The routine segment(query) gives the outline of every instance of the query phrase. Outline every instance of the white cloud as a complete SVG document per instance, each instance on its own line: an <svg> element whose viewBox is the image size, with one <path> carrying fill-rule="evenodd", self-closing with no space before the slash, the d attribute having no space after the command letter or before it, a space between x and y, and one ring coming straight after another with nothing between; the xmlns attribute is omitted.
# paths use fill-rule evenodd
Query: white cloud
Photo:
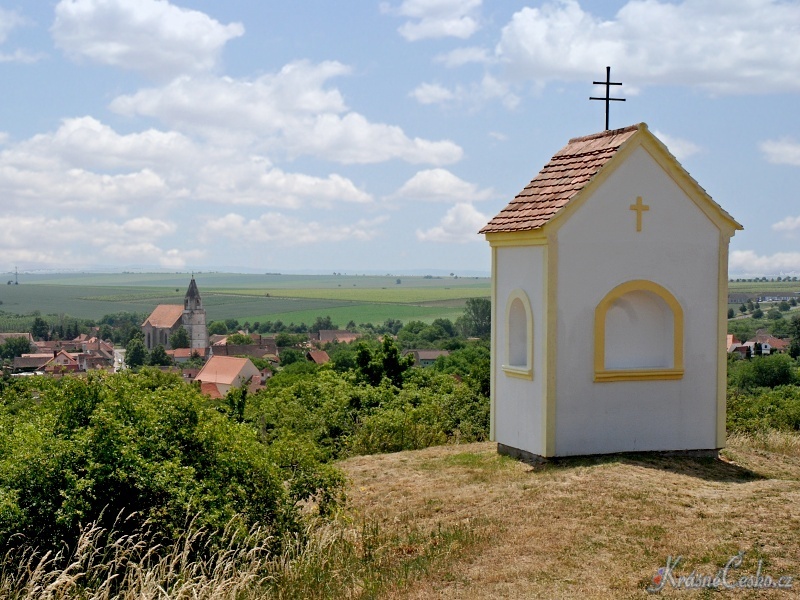
<svg viewBox="0 0 800 600"><path fill-rule="evenodd" d="M477 47L465 47L463 48L458 48L447 53L435 57L434 61L450 68L459 67L468 64L491 64L497 61L485 48Z"/></svg>
<svg viewBox="0 0 800 600"><path fill-rule="evenodd" d="M666 134L654 129L653 134L666 145L669 150L680 162L699 152L701 147L688 140Z"/></svg>
<svg viewBox="0 0 800 600"><path fill-rule="evenodd" d="M767 275L800 273L800 252L780 252L769 256L756 254L752 249L742 251L732 251L729 258L729 270L734 273L746 275Z"/></svg>
<svg viewBox="0 0 800 600"><path fill-rule="evenodd" d="M447 243L465 243L483 240L477 233L488 221L489 217L476 210L470 203L459 203L448 210L439 225L427 230L417 230L416 235L419 241Z"/></svg>
<svg viewBox="0 0 800 600"><path fill-rule="evenodd" d="M482 106L489 100L499 99L506 108L513 109L517 107L520 101L519 97L511 91L509 84L494 77L488 73L483 76L480 82L466 86L458 85L452 91L438 84L423 83L409 94L422 104L435 104L448 105L452 104L465 105L472 109Z"/></svg>
<svg viewBox="0 0 800 600"><path fill-rule="evenodd" d="M397 7L391 7L385 3L381 5L382 11L410 18L397 30L407 41L417 41L423 39L450 37L465 39L471 37L479 28L478 13L483 0L405 0Z"/></svg>
<svg viewBox="0 0 800 600"><path fill-rule="evenodd" d="M561 0L547 3L539 8L522 8L504 28L496 53L505 63L510 74L539 81L558 80L581 80L603 74L605 65L613 65L618 77L635 85L650 84L676 84L696 86L717 93L758 93L800 90L800 38L797 34L796 23L800 22L800 5L776 0L688 0L681 2L653 0L629 0L611 20L604 20L583 9L577 0Z"/></svg>
<svg viewBox="0 0 800 600"><path fill-rule="evenodd" d="M179 133L153 130L122 135L90 116L65 120L56 132L38 135L6 148L0 154L0 192L4 193L7 205L26 206L35 200L41 208L96 210L124 214L135 207L159 205L163 207L172 202L199 200L213 203L269 206L298 208L310 204L319 207L330 207L342 202L367 203L372 201L371 195L356 186L351 180L334 173L324 177L289 172L273 167L268 159L248 153L246 149L200 144Z"/></svg>
<svg viewBox="0 0 800 600"><path fill-rule="evenodd" d="M788 216L771 226L772 230L787 233L791 235L795 232L800 232L800 216L792 217L794 216Z"/></svg>
<svg viewBox="0 0 800 600"><path fill-rule="evenodd" d="M27 23L26 19L16 11L0 8L0 43L5 43L10 32Z"/></svg>
<svg viewBox="0 0 800 600"><path fill-rule="evenodd" d="M164 0L63 0L55 7L55 21L51 30L56 46L75 59L86 59L100 64L139 71L155 77L169 77L182 73L205 71L216 67L222 47L230 40L244 34L244 27L239 23L221 24L204 13L179 7Z"/></svg>
<svg viewBox="0 0 800 600"><path fill-rule="evenodd" d="M217 144L250 144L269 151L283 151L292 156L311 155L345 164L367 164L399 159L412 163L451 164L461 159L463 150L450 140L434 141L410 137L398 126L370 122L362 115L348 110L339 91L325 86L330 78L349 73L349 68L337 62L312 63L301 61L287 65L278 73L264 75L255 80L246 80L182 77L161 88L146 89L129 96L120 96L111 103L111 110L126 116L140 115L157 118L178 130L202 134Z"/></svg>
<svg viewBox="0 0 800 600"><path fill-rule="evenodd" d="M282 246L293 246L351 241L368 241L374 239L380 232L377 226L386 221L385 216L370 220L363 220L351 225L334 224L329 222L308 221L284 215L280 213L267 213L254 220L235 213L230 213L220 218L208 219L203 228L202 235L207 238L224 237L245 245L260 245L267 242L280 244Z"/></svg>
<svg viewBox="0 0 800 600"><path fill-rule="evenodd" d="M146 217L135 218L121 223L105 220L79 220L73 217L49 217L22 215L0 217L0 253L8 260L17 260L31 268L79 267L97 263L99 256L101 261L116 259L128 264L157 264L166 268L184 267L186 258L202 256L203 252L199 250L164 249L155 243L157 239L174 234L176 227L174 223Z"/></svg>
<svg viewBox="0 0 800 600"><path fill-rule="evenodd" d="M465 181L444 169L438 168L418 172L401 186L401 187L391 198L402 198L411 200L457 202L469 202L486 200L492 197L495 192L491 189L479 189L477 185Z"/></svg>
<svg viewBox="0 0 800 600"><path fill-rule="evenodd" d="M768 162L775 164L783 164L795 166L800 166L800 144L789 139L782 139L780 140L768 140L760 143L759 147Z"/></svg>
<svg viewBox="0 0 800 600"><path fill-rule="evenodd" d="M454 99L454 93L439 84L431 83L422 83L410 93L410 96L416 99L419 103L424 105L433 104L438 104L448 102Z"/></svg>

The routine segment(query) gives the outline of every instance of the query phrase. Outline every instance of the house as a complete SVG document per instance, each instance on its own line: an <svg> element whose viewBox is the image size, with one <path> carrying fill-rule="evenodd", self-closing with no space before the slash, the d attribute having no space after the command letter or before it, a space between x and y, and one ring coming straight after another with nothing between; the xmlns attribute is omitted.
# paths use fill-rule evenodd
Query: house
<svg viewBox="0 0 800 600"><path fill-rule="evenodd" d="M756 343L761 344L762 355L767 355L775 353L784 353L788 350L790 343L786 340L775 337L763 329L758 329L754 337L746 342L745 345L749 345L753 349Z"/></svg>
<svg viewBox="0 0 800 600"><path fill-rule="evenodd" d="M201 383L201 391L212 397L222 397L233 387L241 387L248 384L254 376L260 380L262 374L249 359L245 358L222 356L215 356L211 356L194 379Z"/></svg>
<svg viewBox="0 0 800 600"><path fill-rule="evenodd" d="M318 365L325 364L330 362L330 358L326 351L320 350L311 350L306 353L306 359Z"/></svg>
<svg viewBox="0 0 800 600"><path fill-rule="evenodd" d="M204 349L209 347L208 334L206 324L206 315L194 277L193 275L184 298L184 306L163 304L156 307L141 326L146 348L150 351L161 344L167 350L171 349L170 338L182 325L189 336L189 349Z"/></svg>
<svg viewBox="0 0 800 600"><path fill-rule="evenodd" d="M715 451L725 445L727 270L728 241L741 226L711 199L643 123L570 140L516 197L481 229L490 245L492 258L492 348L490 434L500 452L529 458L639 451Z"/></svg>
<svg viewBox="0 0 800 600"><path fill-rule="evenodd" d="M345 343L350 343L360 338L361 334L352 332L345 330L321 330L317 333L311 333L311 340L323 344L332 342Z"/></svg>
<svg viewBox="0 0 800 600"><path fill-rule="evenodd" d="M449 351L443 350L412 349L414 350L407 350L403 352L403 356L410 354L414 356L414 366L424 367L428 367L433 365L440 356L449 356Z"/></svg>

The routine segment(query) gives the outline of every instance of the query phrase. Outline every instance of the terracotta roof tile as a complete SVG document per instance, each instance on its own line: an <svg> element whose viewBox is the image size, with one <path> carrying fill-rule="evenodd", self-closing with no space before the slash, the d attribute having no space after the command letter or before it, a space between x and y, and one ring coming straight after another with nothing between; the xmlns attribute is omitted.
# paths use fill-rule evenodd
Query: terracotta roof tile
<svg viewBox="0 0 800 600"><path fill-rule="evenodd" d="M487 233L521 231L537 229L543 226L577 194L601 169L630 137L638 131L638 125L571 139L567 145L554 155L530 183L499 213L479 232Z"/></svg>
<svg viewBox="0 0 800 600"><path fill-rule="evenodd" d="M143 324L144 325L149 324L154 327L161 328L172 328L176 323L182 319L183 311L183 305L164 305L157 306Z"/></svg>

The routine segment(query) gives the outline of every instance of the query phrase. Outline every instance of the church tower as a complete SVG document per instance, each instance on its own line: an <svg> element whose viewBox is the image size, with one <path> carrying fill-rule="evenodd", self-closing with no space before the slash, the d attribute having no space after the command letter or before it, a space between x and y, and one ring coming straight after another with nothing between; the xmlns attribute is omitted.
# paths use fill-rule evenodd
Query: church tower
<svg viewBox="0 0 800 600"><path fill-rule="evenodd" d="M184 307L182 321L190 339L190 348L195 349L203 349L209 347L206 320L206 314L202 305L202 301L193 275L184 299Z"/></svg>

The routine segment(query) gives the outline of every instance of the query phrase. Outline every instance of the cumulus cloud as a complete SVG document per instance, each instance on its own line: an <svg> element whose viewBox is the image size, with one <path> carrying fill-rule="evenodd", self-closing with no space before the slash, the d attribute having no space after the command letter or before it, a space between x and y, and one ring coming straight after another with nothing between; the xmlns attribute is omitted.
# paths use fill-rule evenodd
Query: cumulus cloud
<svg viewBox="0 0 800 600"><path fill-rule="evenodd" d="M800 273L800 252L781 252L770 255L758 255L754 250L746 250L742 251L731 251L729 259L729 270L734 273L745 275L754 275L795 274Z"/></svg>
<svg viewBox="0 0 800 600"><path fill-rule="evenodd" d="M479 28L478 13L483 0L404 0L399 6L393 7L385 3L381 5L382 11L410 19L397 30L408 41L415 41L434 38L453 37L464 39L471 37Z"/></svg>
<svg viewBox="0 0 800 600"><path fill-rule="evenodd" d="M132 95L118 97L111 104L111 110L126 116L142 115L156 118L179 130L203 135L217 143L230 144L248 143L270 151L283 151L292 157L310 155L345 164L367 164L399 159L415 164L424 163L438 165L451 164L461 159L463 150L450 140L433 141L409 136L398 126L370 122L366 117L347 108L339 91L325 86L330 78L349 73L349 68L339 63L330 61L317 64L300 61L285 66L279 73L264 75L254 80L238 80L230 78L215 78L181 77L161 88L144 89Z"/></svg>
<svg viewBox="0 0 800 600"><path fill-rule="evenodd" d="M653 134L666 145L669 151L680 161L682 161L697 153L701 150L700 146L688 140L670 135L654 130Z"/></svg>
<svg viewBox="0 0 800 600"><path fill-rule="evenodd" d="M374 239L380 232L378 226L385 221L385 216L370 220L361 220L353 224L336 224L328 222L308 221L278 213L266 213L255 219L249 219L242 215L234 213L230 213L220 218L208 219L203 227L202 234L207 238L219 236L234 240L241 244L254 245L266 243L276 243L282 246L293 246L350 241L368 241Z"/></svg>
<svg viewBox="0 0 800 600"><path fill-rule="evenodd" d="M467 107L471 109L479 107L491 100L499 100L506 108L513 109L517 107L520 101L519 97L511 91L510 85L506 82L496 78L487 72L480 81L467 86L458 85L451 90L438 84L423 83L412 91L410 95L422 104L458 105Z"/></svg>
<svg viewBox="0 0 800 600"><path fill-rule="evenodd" d="M161 248L156 241L175 232L177 227L172 222L145 217L139 217L121 222L105 220L79 220L73 217L51 217L24 215L0 216L0 252L6 259L22 262L30 268L79 267L95 263L99 255L105 260L119 260L125 263L151 263L167 268L183 267L187 258L200 257L204 252L196 249L179 250Z"/></svg>
<svg viewBox="0 0 800 600"><path fill-rule="evenodd" d="M779 140L768 140L760 143L759 147L768 162L775 164L783 164L795 166L800 166L800 144L789 139L781 139Z"/></svg>
<svg viewBox="0 0 800 600"><path fill-rule="evenodd" d="M447 243L464 243L478 241L482 241L476 232L488 222L489 217L479 212L470 203L459 203L448 210L438 225L427 230L416 230L417 239L421 241Z"/></svg>
<svg viewBox="0 0 800 600"><path fill-rule="evenodd" d="M460 67L467 64L491 64L496 62L496 58L490 54L486 48L478 47L462 47L440 55L435 57L434 61L450 68Z"/></svg>
<svg viewBox="0 0 800 600"><path fill-rule="evenodd" d="M392 198L400 198L414 200L440 202L452 202L456 201L461 203L487 200L495 194L492 189L480 189L477 185L465 181L445 169L438 168L420 171L402 185Z"/></svg>
<svg viewBox="0 0 800 600"><path fill-rule="evenodd" d="M10 33L14 30L18 28L29 24L29 21L17 11L0 8L0 44L5 44ZM18 48L10 52L4 52L0 51L0 63L14 62L21 63L32 63L37 61L45 56L41 53L33 53L24 49Z"/></svg>
<svg viewBox="0 0 800 600"><path fill-rule="evenodd" d="M139 71L154 77L171 77L178 74L206 71L216 67L222 47L230 40L244 34L244 27L239 23L224 25L201 12L178 7L164 0L63 0L55 7L55 21L51 30L56 46L75 59L86 59L93 62L114 67Z"/></svg>
<svg viewBox="0 0 800 600"><path fill-rule="evenodd" d="M671 84L692 85L716 93L758 93L800 90L800 40L795 25L800 19L800 5L776 0L689 0L670 2L663 0L631 0L620 9L613 19L604 20L583 9L577 0L560 0L547 3L538 8L526 7L516 13L504 28L495 52L506 65L509 74L542 82L552 80L582 80L602 73L606 65L614 65L615 71L633 84Z"/></svg>
<svg viewBox="0 0 800 600"><path fill-rule="evenodd" d="M785 233L792 235L796 232L800 232L800 216L792 217L794 216L788 216L771 226L772 230Z"/></svg>
<svg viewBox="0 0 800 600"><path fill-rule="evenodd" d="M0 192L4 193L7 205L24 207L34 200L41 207L90 210L125 214L132 208L186 201L299 208L310 204L319 207L331 207L341 202L367 203L372 201L372 196L341 175L333 173L323 177L287 172L273 166L266 157L250 154L246 150L199 143L179 133L151 129L141 132L122 135L92 117L65 119L55 132L37 135L0 151Z"/></svg>

